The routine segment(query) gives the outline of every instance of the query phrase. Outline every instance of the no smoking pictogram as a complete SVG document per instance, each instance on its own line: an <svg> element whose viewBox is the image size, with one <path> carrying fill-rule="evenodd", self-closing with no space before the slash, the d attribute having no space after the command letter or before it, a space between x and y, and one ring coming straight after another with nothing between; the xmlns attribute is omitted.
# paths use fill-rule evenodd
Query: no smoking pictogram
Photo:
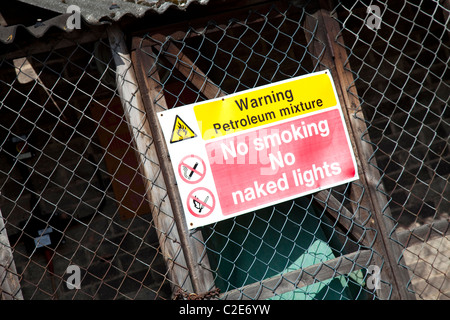
<svg viewBox="0 0 450 320"><path fill-rule="evenodd" d="M204 161L199 157L195 155L188 155L181 160L178 166L178 172L181 179L185 182L190 184L194 184L199 182L205 177L206 171L206 166Z"/></svg>
<svg viewBox="0 0 450 320"><path fill-rule="evenodd" d="M190 213L194 216L198 218L204 218L210 215L214 211L215 205L215 197L209 189L202 187L200 187L195 189L190 192L187 198L187 207Z"/></svg>

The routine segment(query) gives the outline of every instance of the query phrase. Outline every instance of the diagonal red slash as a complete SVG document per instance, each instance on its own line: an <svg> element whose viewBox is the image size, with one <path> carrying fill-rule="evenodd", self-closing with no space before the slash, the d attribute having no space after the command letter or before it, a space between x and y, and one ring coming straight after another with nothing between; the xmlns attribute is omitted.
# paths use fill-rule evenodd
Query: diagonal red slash
<svg viewBox="0 0 450 320"><path fill-rule="evenodd" d="M197 202L204 206L205 207L211 210L213 209L213 207L209 205L205 202L201 200L193 195L192 197L191 195L191 199L192 199Z"/></svg>
<svg viewBox="0 0 450 320"><path fill-rule="evenodd" d="M181 165L194 172L201 176L203 176L203 173L195 169L189 165L184 162L182 162Z"/></svg>

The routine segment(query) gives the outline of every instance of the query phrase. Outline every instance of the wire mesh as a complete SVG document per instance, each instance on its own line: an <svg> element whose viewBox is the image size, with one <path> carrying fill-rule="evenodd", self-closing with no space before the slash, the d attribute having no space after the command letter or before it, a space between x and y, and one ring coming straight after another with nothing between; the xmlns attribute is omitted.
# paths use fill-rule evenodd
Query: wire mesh
<svg viewBox="0 0 450 320"><path fill-rule="evenodd" d="M170 299L180 287L189 294L191 278L182 258L194 249L180 244L175 221L167 208L168 199L158 162L151 137L143 124L132 122L126 113L134 110L143 118L155 116L135 107L136 90L128 101L123 101L117 71L106 32L96 41L53 42L44 52L26 55L10 53L0 61L0 190L0 298L6 299ZM423 299L446 299L450 294L448 269L449 147L449 8L437 2L336 1L331 14L341 27L339 35L326 41L317 37L322 22L312 14L321 8L316 2L293 1L258 5L145 34L137 49L155 63L144 65L146 76L154 83L153 102L160 111L193 103L332 67L323 61L326 49L333 40L346 49L348 56L345 67L352 73L363 116L353 114L368 127L360 138L373 147L373 154L365 160L377 168L381 176L376 189L389 199L383 215L395 223L387 242L402 249L397 262L409 271L408 289ZM210 293L222 292L220 298L253 299L378 299L380 291L375 289L368 268L375 265L384 273L386 260L375 243L381 237L373 218L379 214L368 207L367 186L356 181L193 230L188 236L204 250L195 262L202 272L214 275ZM388 278L381 278L383 297L389 299L394 286ZM80 286L71 287L71 266L80 267ZM149 145L136 145L136 135L144 136ZM158 224L162 216L168 225ZM166 245L175 250L168 255Z"/></svg>
<svg viewBox="0 0 450 320"><path fill-rule="evenodd" d="M13 253L15 270L10 266L1 266L9 271L20 284L20 292L3 292L3 298L46 299L168 299L172 295L166 260L162 254L152 215L159 207L159 203L152 203L146 195L153 188L160 188L156 181L142 175L141 171L144 161L133 143L127 119L117 90L115 68L108 39L104 38L92 43L75 43L60 49L49 48L48 52L1 60L0 151L1 211L4 223L0 231L8 237L2 239L2 251ZM74 283L78 274L78 287L67 286Z"/></svg>
<svg viewBox="0 0 450 320"><path fill-rule="evenodd" d="M201 228L201 235L190 235L207 248L199 263L206 271L214 273L214 283L222 292L222 298L253 299L373 299L377 296L366 285L367 276L365 269L377 257L382 264L382 258L373 248L372 243L375 232L366 225L373 214L361 205L361 199L364 195L364 185L351 183L346 185L321 192L321 196L305 197L273 206ZM325 43L317 56L309 50L318 23L305 6L268 5L233 13L233 17L219 16L203 24L178 29L173 34L148 33L142 38L140 50L155 63L146 67L146 73L156 89L154 102L159 111L174 108L301 75L319 70L321 57L325 49ZM344 272L328 261L340 257L348 257L350 271ZM349 254L362 251L369 254L363 264ZM306 18L314 19L315 28L310 29L303 26ZM331 275L321 280L318 270L331 269ZM350 188L359 191L360 197L350 196ZM384 281L383 286L390 290L391 284ZM282 282L286 282L289 289L280 286ZM361 232L355 237L356 228ZM299 285L302 280L308 285Z"/></svg>
<svg viewBox="0 0 450 320"><path fill-rule="evenodd" d="M449 95L450 91L449 64L449 6L439 1L360 1L353 3L342 1L334 7L335 18L341 23L342 44L349 54L348 68L354 75L360 104L369 130L362 139L373 146L374 152L369 162L379 170L382 176L379 191L385 193L389 199L390 218L396 224L390 232L399 236L400 241L392 238L392 243L401 247L404 260L400 264L410 271L410 281L407 285L409 290L415 292L417 299L448 299L450 295L449 256L449 238L447 234L449 223L449 204L450 194L449 185L450 161L449 144L450 128Z"/></svg>

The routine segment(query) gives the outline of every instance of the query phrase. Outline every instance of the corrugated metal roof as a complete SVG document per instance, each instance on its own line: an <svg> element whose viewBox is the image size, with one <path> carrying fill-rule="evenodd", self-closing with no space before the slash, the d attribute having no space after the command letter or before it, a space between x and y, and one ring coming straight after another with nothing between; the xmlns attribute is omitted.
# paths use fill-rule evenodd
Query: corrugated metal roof
<svg viewBox="0 0 450 320"><path fill-rule="evenodd" d="M73 12L67 13L69 5L77 5L80 9L80 14L83 20L89 24L96 25L102 24L113 21L118 21L125 16L131 16L139 19L149 12L154 12L158 14L162 14L168 9L173 7L180 10L185 10L190 4L195 3L202 5L208 4L209 0L173 0L169 1L157 0L16 0L23 3L45 9L56 13L58 15L45 21L38 21L35 25L27 26L19 24L8 26L0 26L0 42L7 44L13 43L15 39L18 29L23 29L37 38L42 37L50 28L55 27L63 30L70 31L66 27L66 22Z"/></svg>
<svg viewBox="0 0 450 320"><path fill-rule="evenodd" d="M32 35L37 38L41 37L52 27L57 27L65 31L66 22L70 15L68 14L64 15L60 15L56 17L47 20L43 22L39 21L33 26L27 26L20 24L9 26L0 26L0 42L7 44L13 43L15 39L19 29L25 30Z"/></svg>
<svg viewBox="0 0 450 320"><path fill-rule="evenodd" d="M67 8L71 5L79 6L81 15L89 24L98 24L105 20L119 21L124 15L130 15L139 18L145 15L149 10L161 14L171 7L176 7L177 9L184 10L192 3L206 4L209 0L173 0L169 1L155 0L18 0L18 1L29 4L62 14L68 13Z"/></svg>

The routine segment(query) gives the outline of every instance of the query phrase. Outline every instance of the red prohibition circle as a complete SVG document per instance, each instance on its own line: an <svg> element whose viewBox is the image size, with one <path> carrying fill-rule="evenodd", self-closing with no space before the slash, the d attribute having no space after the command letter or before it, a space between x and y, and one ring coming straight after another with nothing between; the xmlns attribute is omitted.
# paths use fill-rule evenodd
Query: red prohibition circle
<svg viewBox="0 0 450 320"><path fill-rule="evenodd" d="M195 155L191 154L183 158L180 162L178 166L178 172L181 179L185 182L189 184L195 184L200 182L205 177L206 173L206 166L204 161L199 157ZM193 166L186 164L186 160L190 159L191 158L195 158L198 162L196 163L201 163L201 164L203 168L203 172L202 172L198 170ZM185 171L184 173L182 169L183 165L189 171L191 176L193 175L198 179L189 180L185 175Z"/></svg>
<svg viewBox="0 0 450 320"><path fill-rule="evenodd" d="M192 190L187 197L187 207L190 213L195 217L200 218L204 218L208 216L214 211L215 205L215 200L214 196L210 190L206 188L202 187L199 187ZM203 199L200 199L195 196L195 192L199 192L197 191L204 191L208 193L208 197L210 197L212 201L211 205L206 203L208 202ZM198 203L201 208L198 212L194 211L194 209L199 210L195 206L194 201ZM206 213L202 214L201 212L205 207L210 210ZM192 206L194 206L194 207L193 209Z"/></svg>

